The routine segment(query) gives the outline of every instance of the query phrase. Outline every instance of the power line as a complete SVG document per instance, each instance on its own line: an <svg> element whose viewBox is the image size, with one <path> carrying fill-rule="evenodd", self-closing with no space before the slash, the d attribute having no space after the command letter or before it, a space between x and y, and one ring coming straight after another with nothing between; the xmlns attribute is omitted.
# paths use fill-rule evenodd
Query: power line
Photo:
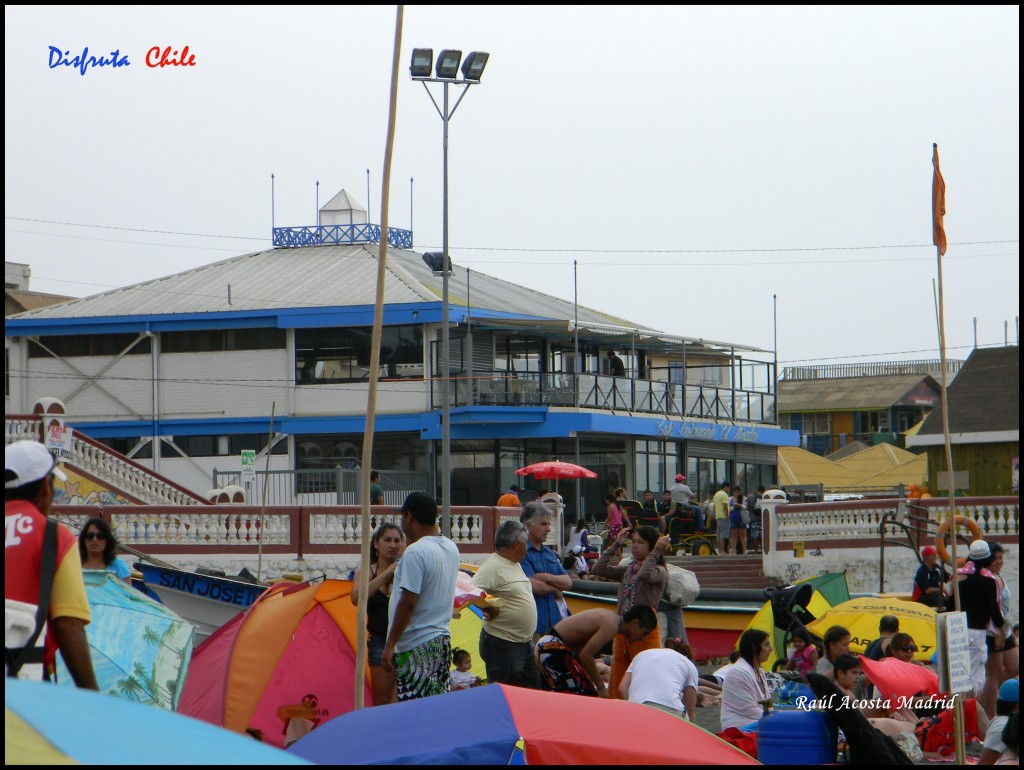
<svg viewBox="0 0 1024 770"><path fill-rule="evenodd" d="M80 223L20 217L5 216L5 219L16 221L50 224L65 226L132 232L177 235L193 237L246 240L266 240L266 237L238 236L204 233L194 233L179 231L150 229Z"/></svg>
<svg viewBox="0 0 1024 770"><path fill-rule="evenodd" d="M750 248L680 249L597 248L582 248L510 247L449 245L449 250L465 250L510 252L545 253L676 254L748 253L804 252L922 248L935 248L929 243L908 244L802 247ZM100 225L31 218L4 216L8 220L60 225L64 226L101 229L129 232L137 232L211 238L267 241L266 237L227 235ZM950 242L950 246L984 245L1018 243L1019 239L959 242ZM428 250L439 246L423 246Z"/></svg>

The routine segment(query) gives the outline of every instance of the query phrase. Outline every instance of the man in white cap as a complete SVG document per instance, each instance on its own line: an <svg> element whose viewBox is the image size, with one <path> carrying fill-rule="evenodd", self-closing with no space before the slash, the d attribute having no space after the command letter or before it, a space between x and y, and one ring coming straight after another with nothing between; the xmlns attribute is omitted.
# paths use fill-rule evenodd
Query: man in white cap
<svg viewBox="0 0 1024 770"><path fill-rule="evenodd" d="M59 649L76 685L82 688L98 690L84 626L92 619L83 581L76 537L68 528L46 518L54 499L53 476L66 481L54 458L41 443L26 440L7 445L5 453L5 599L48 608L46 619L48 625L44 648L40 649L35 643L9 651L5 657L7 667L43 663L43 677L49 679L53 673L56 650ZM37 619L37 631L43 619Z"/></svg>

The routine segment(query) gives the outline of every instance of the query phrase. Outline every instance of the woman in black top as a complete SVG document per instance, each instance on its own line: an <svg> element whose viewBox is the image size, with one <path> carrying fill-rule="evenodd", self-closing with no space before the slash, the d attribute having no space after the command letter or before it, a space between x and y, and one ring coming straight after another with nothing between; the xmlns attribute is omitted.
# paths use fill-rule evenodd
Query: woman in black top
<svg viewBox="0 0 1024 770"><path fill-rule="evenodd" d="M988 568L995 560L988 543L982 540L975 540L970 546L968 561L957 570L957 577L961 608L966 614L969 638L971 676L975 693L982 694L985 680L985 667L988 654L986 642L986 630L990 623L996 629L1001 629L1005 622L999 605L999 586ZM999 651L1003 649L1005 638L1001 632L996 634L994 643ZM952 595L947 601L947 610L954 609Z"/></svg>
<svg viewBox="0 0 1024 770"><path fill-rule="evenodd" d="M392 703L396 698L396 681L394 673L388 673L380 663L387 636L389 603L396 566L404 547L404 536L400 527L393 523L384 523L378 528L371 541L367 608L368 654L371 676L373 706ZM353 604L357 605L359 598L359 570L353 574L354 587L350 597Z"/></svg>

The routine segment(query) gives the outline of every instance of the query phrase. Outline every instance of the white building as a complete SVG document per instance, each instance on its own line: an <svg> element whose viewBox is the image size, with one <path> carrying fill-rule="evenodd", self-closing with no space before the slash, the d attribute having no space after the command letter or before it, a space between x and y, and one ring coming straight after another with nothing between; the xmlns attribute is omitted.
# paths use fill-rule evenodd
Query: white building
<svg viewBox="0 0 1024 770"><path fill-rule="evenodd" d="M271 502L289 502L282 495L334 488L336 468L354 467L360 459L364 432L380 228L343 191L323 208L320 227L275 229L275 244L295 244L247 254L170 276L7 318L8 369L7 414L24 414L42 396L64 401L70 425L199 492L235 481L212 471L238 472L240 449L259 449L261 471L274 413L270 466L296 486L268 496ZM680 470L703 497L726 479L750 488L775 482L776 447L797 445L797 433L776 426L771 353L736 344L717 343L640 328L614 315L587 308L455 265L450 281L452 408L452 504L490 504L515 480L513 470L532 462L555 458L578 462L599 472L600 478L582 486L586 514L603 518L602 494L621 485L632 493L665 488ZM374 464L384 472L406 472L435 486L441 438L439 361L442 281L411 248L412 232L391 230L387 257ZM626 377L610 377L607 353L614 349L626 364ZM567 494L569 521L576 517L575 501ZM539 489L550 484L526 479L525 486Z"/></svg>

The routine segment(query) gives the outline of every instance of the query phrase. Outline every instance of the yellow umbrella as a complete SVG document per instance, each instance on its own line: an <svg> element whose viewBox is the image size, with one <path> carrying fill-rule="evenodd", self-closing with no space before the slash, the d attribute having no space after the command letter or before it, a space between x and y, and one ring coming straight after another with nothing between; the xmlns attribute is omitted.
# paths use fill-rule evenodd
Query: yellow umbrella
<svg viewBox="0 0 1024 770"><path fill-rule="evenodd" d="M911 635L918 649L913 658L924 661L930 660L936 648L936 609L918 603L886 598L868 597L853 599L836 605L808 626L809 630L821 637L832 625L844 626L851 634L850 648L852 652L863 653L868 645L879 636L878 627L880 618L885 615L895 615L899 620L899 631Z"/></svg>

